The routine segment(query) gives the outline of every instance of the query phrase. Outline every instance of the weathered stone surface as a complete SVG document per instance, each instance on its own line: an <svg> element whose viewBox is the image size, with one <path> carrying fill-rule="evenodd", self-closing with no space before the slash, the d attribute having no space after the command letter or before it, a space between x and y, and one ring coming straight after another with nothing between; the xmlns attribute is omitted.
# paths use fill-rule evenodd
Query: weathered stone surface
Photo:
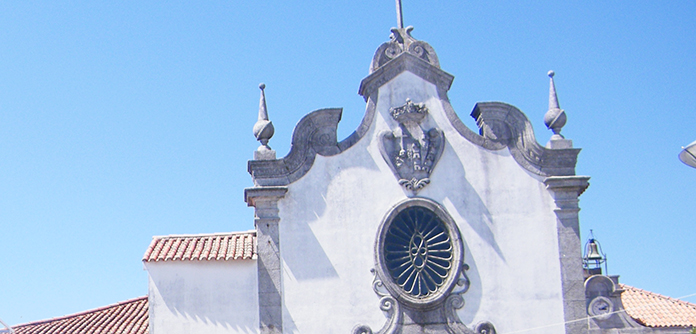
<svg viewBox="0 0 696 334"><path fill-rule="evenodd" d="M583 176L556 176L547 178L543 181L554 197L556 206L557 226L559 253L558 255L561 266L561 280L564 304L564 313L566 333L578 333L587 325L580 321L586 318L584 293L580 238L578 211L579 213L578 198L586 189L589 185L589 177Z"/></svg>
<svg viewBox="0 0 696 334"><path fill-rule="evenodd" d="M471 115L476 120L480 130L480 135L484 138L480 145L490 149L499 149L508 147L516 161L527 170L540 176L575 175L575 167L580 149L548 149L538 144L535 138L531 123L523 113L513 106L498 102L488 102L484 103L477 103Z"/></svg>
<svg viewBox="0 0 696 334"><path fill-rule="evenodd" d="M257 233L257 274L259 313L259 326L261 334L276 334L283 333L283 321L282 314L283 304L282 297L283 293L282 278L282 256L280 250L280 232L279 227L280 219L278 207L278 201L284 197L288 189L284 187L256 187L245 189L245 200L248 205L255 207L255 225Z"/></svg>
<svg viewBox="0 0 696 334"><path fill-rule="evenodd" d="M286 185L302 177L310 169L317 154L327 156L335 155L341 152L336 139L336 129L342 113L342 109L322 109L311 113L304 117L297 125L293 134L291 150L286 157L276 160L249 160L248 165L248 170L257 186L279 186Z"/></svg>

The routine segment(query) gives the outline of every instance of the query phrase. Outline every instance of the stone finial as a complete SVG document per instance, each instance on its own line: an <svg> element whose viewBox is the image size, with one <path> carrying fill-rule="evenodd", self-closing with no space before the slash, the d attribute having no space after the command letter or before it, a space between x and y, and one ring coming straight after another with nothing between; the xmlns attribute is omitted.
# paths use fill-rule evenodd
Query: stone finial
<svg viewBox="0 0 696 334"><path fill-rule="evenodd" d="M567 118L565 111L560 108L556 91L554 79L555 71L548 71L548 75L550 79L549 98L549 108L544 117L544 122L548 129L552 130L554 134L552 136L546 148L558 149L567 148L572 148L572 141L565 139L560 133L562 127L566 124Z"/></svg>
<svg viewBox="0 0 696 334"><path fill-rule="evenodd" d="M265 84L261 83L259 87L261 91L260 96L258 119L253 128L253 133L256 138L261 144L258 149L254 153L254 160L271 160L275 159L275 151L268 146L268 142L274 133L274 127L268 116L265 94Z"/></svg>

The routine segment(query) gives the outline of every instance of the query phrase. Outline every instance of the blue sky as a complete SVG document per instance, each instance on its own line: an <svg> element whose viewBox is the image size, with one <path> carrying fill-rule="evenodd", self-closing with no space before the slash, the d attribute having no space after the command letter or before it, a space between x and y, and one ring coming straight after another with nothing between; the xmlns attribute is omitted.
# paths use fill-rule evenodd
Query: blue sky
<svg viewBox="0 0 696 334"><path fill-rule="evenodd" d="M259 82L266 82L269 113L277 132L269 144L283 157L288 151L293 126L305 113L324 107L344 107L339 136L344 139L358 126L366 107L357 92L375 51L396 24L394 1L208 1L203 2L81 1L48 2L0 1L0 238L0 319L11 325L78 312L147 294L147 277L140 260L153 235L252 230L254 212L243 203L243 189L252 185L245 165L258 145L251 133L258 108ZM545 144L551 134L541 122L548 107L548 70L554 70L560 103L569 120L562 133L581 149L576 173L591 176L591 186L581 197L580 219L584 242L591 228L609 257L609 274L619 274L623 283L674 297L696 294L696 224L692 208L696 192L696 171L678 162L680 148L696 139L696 2L675 0L666 5L649 1L589 2L585 1L479 2L404 0L404 22L415 27L413 36L434 46L443 69L456 77L448 96L460 117L472 129L476 125L468 115L477 101L503 101L519 107L532 120L539 143Z"/></svg>

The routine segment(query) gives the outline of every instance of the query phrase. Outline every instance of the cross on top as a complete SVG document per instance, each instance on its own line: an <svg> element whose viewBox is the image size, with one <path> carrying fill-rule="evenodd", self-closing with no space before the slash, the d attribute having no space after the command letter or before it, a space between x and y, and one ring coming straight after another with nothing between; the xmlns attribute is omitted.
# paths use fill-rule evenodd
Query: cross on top
<svg viewBox="0 0 696 334"><path fill-rule="evenodd" d="M397 19L397 28L403 29L403 18L402 11L401 0L396 0Z"/></svg>

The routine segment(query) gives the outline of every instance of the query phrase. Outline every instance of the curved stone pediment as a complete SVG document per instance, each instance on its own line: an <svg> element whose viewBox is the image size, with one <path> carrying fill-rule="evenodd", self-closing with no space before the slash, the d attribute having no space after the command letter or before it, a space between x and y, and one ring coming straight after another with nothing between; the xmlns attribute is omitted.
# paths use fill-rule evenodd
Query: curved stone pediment
<svg viewBox="0 0 696 334"><path fill-rule="evenodd" d="M248 170L257 186L274 186L290 184L305 175L312 165L316 154L324 156L332 156L340 153L351 147L365 135L373 124L380 88L404 72L409 72L434 85L440 102L447 118L460 135L472 143L489 150L498 150L509 148L512 156L519 165L531 173L545 177L575 175L575 167L580 149L569 148L561 149L551 149L541 146L536 140L532 126L527 117L517 108L509 104L498 102L481 102L476 104L471 114L480 129L478 135L465 126L450 104L447 93L454 79L452 75L440 69L440 65L434 50L429 44L416 40L410 36L411 27L399 29L393 29L392 40L381 45L376 52L372 62L370 75L361 82L358 93L366 99L367 107L362 122L353 134L341 142L337 141L336 129L341 117L342 109L321 109L308 114L297 125L293 133L292 146L288 155L282 159L249 161Z"/></svg>
<svg viewBox="0 0 696 334"><path fill-rule="evenodd" d="M517 108L509 104L498 102L481 102L476 104L471 114L476 121L480 131L480 135L483 140L477 140L477 144L487 149L496 150L508 147L515 160L528 171L541 176L560 176L575 175L575 167L580 149L548 149L538 144L531 124L527 117ZM458 131L462 132L458 126Z"/></svg>

